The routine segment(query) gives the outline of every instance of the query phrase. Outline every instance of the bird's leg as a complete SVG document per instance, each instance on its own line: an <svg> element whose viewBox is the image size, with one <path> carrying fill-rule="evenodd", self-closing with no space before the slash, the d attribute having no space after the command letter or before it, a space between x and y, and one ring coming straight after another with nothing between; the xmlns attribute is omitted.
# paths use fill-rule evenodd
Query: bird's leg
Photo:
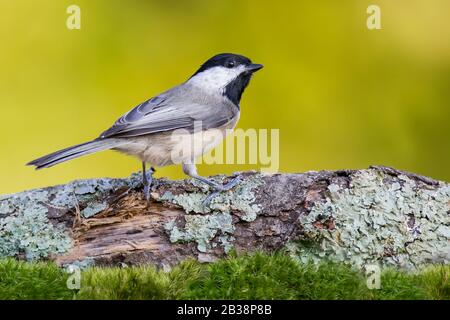
<svg viewBox="0 0 450 320"><path fill-rule="evenodd" d="M148 170L146 170L146 163L144 162L142 162L142 168L144 191L144 195L147 201L151 200L150 199L150 188L152 184L153 180L153 174L155 171L156 170L152 167Z"/></svg>
<svg viewBox="0 0 450 320"><path fill-rule="evenodd" d="M203 203L205 205L209 205L212 199L218 195L222 192L227 191L231 189L237 185L241 181L239 176L235 178L231 181L223 185L217 183L204 177L198 175L195 164L191 163L183 163L183 172L187 175L210 186L213 190L206 198Z"/></svg>

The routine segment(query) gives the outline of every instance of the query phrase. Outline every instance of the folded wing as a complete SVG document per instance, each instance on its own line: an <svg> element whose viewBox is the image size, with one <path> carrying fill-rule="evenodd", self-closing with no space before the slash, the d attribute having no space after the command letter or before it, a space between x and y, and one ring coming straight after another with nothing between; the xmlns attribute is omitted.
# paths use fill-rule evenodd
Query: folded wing
<svg viewBox="0 0 450 320"><path fill-rule="evenodd" d="M231 109L225 111L223 107L208 103L190 102L196 99L190 99L175 91L176 92L167 92L146 101L136 107L117 120L112 127L101 134L99 138L119 138L132 137L173 130L180 129L184 129L191 132L194 131L194 125L201 125L202 129L216 128L224 125L230 121L235 115L235 111Z"/></svg>

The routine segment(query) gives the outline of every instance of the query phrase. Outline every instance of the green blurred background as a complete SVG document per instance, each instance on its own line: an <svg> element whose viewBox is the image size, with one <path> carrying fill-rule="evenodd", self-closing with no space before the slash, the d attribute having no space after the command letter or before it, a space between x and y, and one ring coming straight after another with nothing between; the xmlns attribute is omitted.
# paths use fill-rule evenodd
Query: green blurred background
<svg viewBox="0 0 450 320"><path fill-rule="evenodd" d="M36 171L24 166L26 162L49 152L94 138L132 107L154 95L187 79L204 60L219 52L241 53L266 66L256 75L243 97L240 128L280 128L280 171L296 172L321 169L362 168L374 164L383 164L450 181L450 0L418 0L268 1L209 1L205 0L161 1L78 0L74 1L39 0L0 0L0 102L2 119L0 129L0 193L9 193L28 188L64 183L73 179L104 176L123 177L141 168L135 159L109 151L74 160L46 170ZM259 165L201 165L200 174L230 173L237 170L257 169ZM370 3L381 6L382 30L366 29L366 8ZM66 9L72 3L81 7L81 30L68 30ZM172 166L157 170L157 176L183 177L180 167Z"/></svg>

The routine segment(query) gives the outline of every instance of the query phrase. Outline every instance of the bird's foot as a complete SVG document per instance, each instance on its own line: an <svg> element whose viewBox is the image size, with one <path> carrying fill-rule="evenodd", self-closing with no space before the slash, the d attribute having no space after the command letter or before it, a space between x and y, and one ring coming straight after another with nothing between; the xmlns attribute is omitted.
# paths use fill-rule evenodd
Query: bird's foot
<svg viewBox="0 0 450 320"><path fill-rule="evenodd" d="M241 179L238 175L237 177L232 180L229 182L223 185L217 184L214 185L214 191L213 191L207 196L203 202L204 207L205 206L209 206L212 200L221 193L230 190L240 183Z"/></svg>
<svg viewBox="0 0 450 320"><path fill-rule="evenodd" d="M152 166L150 169L144 172L143 173L143 182L144 188L143 190L144 196L148 203L149 201L150 203L150 190L153 183L153 175L155 171L155 170Z"/></svg>

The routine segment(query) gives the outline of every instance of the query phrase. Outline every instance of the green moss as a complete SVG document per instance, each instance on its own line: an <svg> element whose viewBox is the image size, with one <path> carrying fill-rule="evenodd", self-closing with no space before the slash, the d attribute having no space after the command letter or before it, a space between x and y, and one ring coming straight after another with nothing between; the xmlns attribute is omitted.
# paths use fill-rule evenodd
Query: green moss
<svg viewBox="0 0 450 320"><path fill-rule="evenodd" d="M345 299L366 298L368 291L365 287L362 276L348 267L326 263L316 267L311 264L300 266L287 256L280 254L269 256L259 253L250 256L234 257L220 261L209 266L208 275L191 282L189 288L184 297L191 299Z"/></svg>
<svg viewBox="0 0 450 320"><path fill-rule="evenodd" d="M18 262L12 259L0 260L0 300L9 299L73 299L74 293L67 289L66 283L68 276L62 269L51 263L38 262L32 263Z"/></svg>
<svg viewBox="0 0 450 320"><path fill-rule="evenodd" d="M63 269L49 263L34 263L20 262L10 259L0 261L0 299L450 299L450 266L436 265L411 273L388 269L381 274L381 290L369 290L366 285L366 280L363 274L347 265L324 261L316 265L310 264L299 264L287 255L280 253L271 255L259 253L237 257L232 253L228 258L209 264L201 264L192 260L185 261L167 272L147 266L120 268L116 267L110 268L90 267L81 272L81 288L75 291L67 289L66 284L68 276Z"/></svg>

